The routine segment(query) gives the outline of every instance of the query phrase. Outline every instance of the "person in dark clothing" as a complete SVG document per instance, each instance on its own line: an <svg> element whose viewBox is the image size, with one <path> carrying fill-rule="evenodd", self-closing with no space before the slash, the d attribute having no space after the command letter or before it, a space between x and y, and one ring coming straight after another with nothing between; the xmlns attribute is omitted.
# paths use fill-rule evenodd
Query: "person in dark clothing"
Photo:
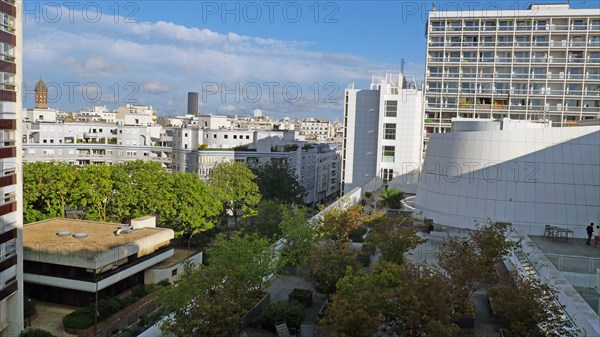
<svg viewBox="0 0 600 337"><path fill-rule="evenodd" d="M587 235L586 245L591 245L591 240L593 233L594 228L594 224L592 223L591 223L586 227Z"/></svg>

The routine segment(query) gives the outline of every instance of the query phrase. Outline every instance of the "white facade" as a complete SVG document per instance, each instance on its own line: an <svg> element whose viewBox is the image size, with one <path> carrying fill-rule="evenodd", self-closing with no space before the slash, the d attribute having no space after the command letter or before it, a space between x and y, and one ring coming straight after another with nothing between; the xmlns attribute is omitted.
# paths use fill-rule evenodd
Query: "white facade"
<svg viewBox="0 0 600 337"><path fill-rule="evenodd" d="M447 11L430 11L427 26L427 43L425 124L426 134L449 131L451 119L457 117L497 119L504 118L534 120L550 119L557 126L573 125L579 120L598 117L600 109L600 19L597 9L570 9L568 4L550 4L546 5L533 5L527 10Z"/></svg>
<svg viewBox="0 0 600 337"><path fill-rule="evenodd" d="M415 207L436 223L461 228L474 228L475 222L484 223L487 218L501 222L509 222L526 234L543 235L545 225L555 225L572 229L577 237L584 237L586 224L600 222L600 125L562 128L537 128L533 129L515 128L507 130L460 132L432 135L430 141L417 192Z"/></svg>
<svg viewBox="0 0 600 337"><path fill-rule="evenodd" d="M24 122L38 122L55 123L57 120L57 115L58 111L54 109L40 109L35 108L31 109L24 109L23 112L24 118Z"/></svg>
<svg viewBox="0 0 600 337"><path fill-rule="evenodd" d="M344 113L346 132L344 136L343 162L343 193L347 193L356 187L362 186L375 177L386 183L395 177L404 175L418 169L421 163L423 122L422 113L422 91L418 90L414 84L408 85L403 74L389 74L384 77L374 77L370 90L346 89Z"/></svg>
<svg viewBox="0 0 600 337"><path fill-rule="evenodd" d="M136 105L129 104L117 108L115 115L115 121L120 124L131 125L140 125L149 126L156 125L157 119L157 111L152 106L144 105Z"/></svg>

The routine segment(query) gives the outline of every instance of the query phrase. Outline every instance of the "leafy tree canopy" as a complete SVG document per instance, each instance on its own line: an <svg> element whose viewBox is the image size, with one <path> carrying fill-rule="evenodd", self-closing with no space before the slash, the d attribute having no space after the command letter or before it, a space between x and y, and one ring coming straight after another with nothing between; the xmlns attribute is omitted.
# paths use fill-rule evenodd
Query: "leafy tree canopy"
<svg viewBox="0 0 600 337"><path fill-rule="evenodd" d="M255 165L251 167L252 171L256 176L256 181L260 189L260 193L264 199L275 200L287 204L303 204L304 188L293 170L284 162L275 160L271 160L263 164Z"/></svg>

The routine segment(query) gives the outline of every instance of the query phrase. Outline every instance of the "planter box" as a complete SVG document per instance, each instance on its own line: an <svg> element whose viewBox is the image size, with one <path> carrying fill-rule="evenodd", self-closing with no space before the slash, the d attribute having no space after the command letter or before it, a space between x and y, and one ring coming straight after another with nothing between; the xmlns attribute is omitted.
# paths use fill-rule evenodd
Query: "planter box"
<svg viewBox="0 0 600 337"><path fill-rule="evenodd" d="M258 302L255 306L250 309L245 315L240 318L240 330L244 329L252 323L266 310L270 303L270 293L267 292Z"/></svg>
<svg viewBox="0 0 600 337"><path fill-rule="evenodd" d="M293 291L289 294L288 299L290 301L296 301L302 304L306 307L310 306L311 305L313 301L312 297L313 293L312 291L307 289L296 288L292 290Z"/></svg>
<svg viewBox="0 0 600 337"><path fill-rule="evenodd" d="M365 254L359 254L358 256L358 260L364 267L368 267L370 265L371 261L371 255Z"/></svg>

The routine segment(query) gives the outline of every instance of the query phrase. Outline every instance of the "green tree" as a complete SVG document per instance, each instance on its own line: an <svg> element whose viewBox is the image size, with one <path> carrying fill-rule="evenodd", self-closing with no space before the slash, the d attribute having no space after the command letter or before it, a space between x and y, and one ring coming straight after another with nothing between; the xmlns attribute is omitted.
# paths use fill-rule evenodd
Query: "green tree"
<svg viewBox="0 0 600 337"><path fill-rule="evenodd" d="M257 235L248 235L242 236L236 234L230 241L222 235L215 240L214 244L207 252L209 265L204 267L194 267L187 270L176 281L173 287L168 288L163 294L161 301L170 313L160 328L179 336L224 336L236 332L240 318L255 304L262 294L260 290L265 281L275 270L273 262L274 253L268 240Z"/></svg>
<svg viewBox="0 0 600 337"><path fill-rule="evenodd" d="M45 163L39 162L37 163L28 163L23 165L23 179L24 201L25 205L24 209L25 221L29 222L56 217L64 217L67 207L71 208L74 206L72 195L74 188L74 183L77 177L78 170L75 166L60 162L55 162Z"/></svg>
<svg viewBox="0 0 600 337"><path fill-rule="evenodd" d="M375 224L371 232L372 244L380 250L382 259L391 262L401 265L405 263L405 254L409 251L415 248L424 241L418 237L415 228L406 227L402 227L397 223L402 223L406 219L400 219L384 216L374 223Z"/></svg>
<svg viewBox="0 0 600 337"><path fill-rule="evenodd" d="M345 274L348 267L358 270L360 267L357 260L357 252L351 249L348 243L327 241L320 246L315 248L310 258L310 277L313 285L317 291L327 294L333 294L336 290L336 284Z"/></svg>
<svg viewBox="0 0 600 337"><path fill-rule="evenodd" d="M237 162L225 162L219 164L213 169L208 183L215 188L217 195L223 203L225 210L234 217L235 227L238 228L239 208L243 214L251 214L251 210L259 203L261 196L259 192L259 188L255 181L256 177L245 163Z"/></svg>
<svg viewBox="0 0 600 337"><path fill-rule="evenodd" d="M257 233L271 239L276 239L280 237L282 232L281 225L283 213L287 211L288 206L279 202L280 201L262 199L258 204L256 211L254 216L248 218L249 223L245 231Z"/></svg>
<svg viewBox="0 0 600 337"><path fill-rule="evenodd" d="M508 229L501 224L493 223L489 223L471 232L467 238L453 238L437 254L438 263L450 278L456 290L465 298L469 298L473 292L482 287L493 285L497 280L496 264L502 260L508 253L518 245L518 242L511 241L508 237Z"/></svg>
<svg viewBox="0 0 600 337"><path fill-rule="evenodd" d="M213 197L215 193L212 187L201 180L196 174L190 173L175 173L171 175L170 183L170 189L164 192L173 196L172 200L174 213L165 215L164 220L181 233L186 232L191 236L210 229L214 227L215 219L222 211L222 203L217 199Z"/></svg>
<svg viewBox="0 0 600 337"><path fill-rule="evenodd" d="M570 326L563 320L563 308L556 300L557 292L546 284L540 284L538 280L514 275L514 282L508 279L491 288L488 293L493 302L493 307L505 329L504 335L508 337L528 336L535 337L557 337L561 336L574 337L579 335L579 331Z"/></svg>
<svg viewBox="0 0 600 337"><path fill-rule="evenodd" d="M271 200L275 200L287 204L303 204L304 189L301 183L298 179L294 171L284 162L275 160L271 160L263 164L255 165L250 168L256 176L256 181L260 189L260 193L264 199Z"/></svg>
<svg viewBox="0 0 600 337"><path fill-rule="evenodd" d="M283 246L281 250L281 259L282 265L299 266L306 263L312 252L319 237L317 232L308 221L309 217L309 210L305 208L293 207L295 208L287 208L282 215L281 228L282 232Z"/></svg>
<svg viewBox="0 0 600 337"><path fill-rule="evenodd" d="M113 183L111 176L111 169L107 164L102 165L89 165L78 168L77 178L73 185L73 203L77 205L80 210L84 211L84 215L87 220L108 221L107 206L112 191Z"/></svg>
<svg viewBox="0 0 600 337"><path fill-rule="evenodd" d="M113 182L113 190L108 202L108 211L115 221L123 223L127 223L130 219L151 214L158 214L162 217L168 218L174 214L173 201L174 195L169 192L172 178L170 173L166 172L162 167L160 163L139 161L130 161L112 166L111 175Z"/></svg>
<svg viewBox="0 0 600 337"><path fill-rule="evenodd" d="M23 163L23 184L24 222L29 223L42 220L48 218L47 211L47 202L44 200L48 198L50 179L50 168L53 163L41 162L35 162L31 163Z"/></svg>
<svg viewBox="0 0 600 337"><path fill-rule="evenodd" d="M382 191L381 194L382 199L385 206L392 209L400 209L402 206L401 201L404 197L404 192L399 189L395 188L390 188Z"/></svg>
<svg viewBox="0 0 600 337"><path fill-rule="evenodd" d="M401 266L387 261L375 263L371 272L349 268L343 278L338 281L337 290L333 296L326 318L319 325L333 337L371 336L382 326L386 326L389 335L412 337L431 336L455 336L458 329L452 322L451 298L448 281L443 275L427 267L416 268L409 264Z"/></svg>
<svg viewBox="0 0 600 337"><path fill-rule="evenodd" d="M386 317L392 310L395 293L402 283L404 278L404 272L402 267L388 262L374 264L372 272L366 272L361 269L347 269L345 276L337 282L337 291L332 297L327 316L318 324L327 334L333 337L358 337L371 336L386 321Z"/></svg>
<svg viewBox="0 0 600 337"><path fill-rule="evenodd" d="M348 234L358 228L361 223L370 221L371 217L363 212L363 206L353 205L345 209L339 208L334 208L323 214L323 217L318 224L318 228L323 236L335 240L344 240L348 239Z"/></svg>

